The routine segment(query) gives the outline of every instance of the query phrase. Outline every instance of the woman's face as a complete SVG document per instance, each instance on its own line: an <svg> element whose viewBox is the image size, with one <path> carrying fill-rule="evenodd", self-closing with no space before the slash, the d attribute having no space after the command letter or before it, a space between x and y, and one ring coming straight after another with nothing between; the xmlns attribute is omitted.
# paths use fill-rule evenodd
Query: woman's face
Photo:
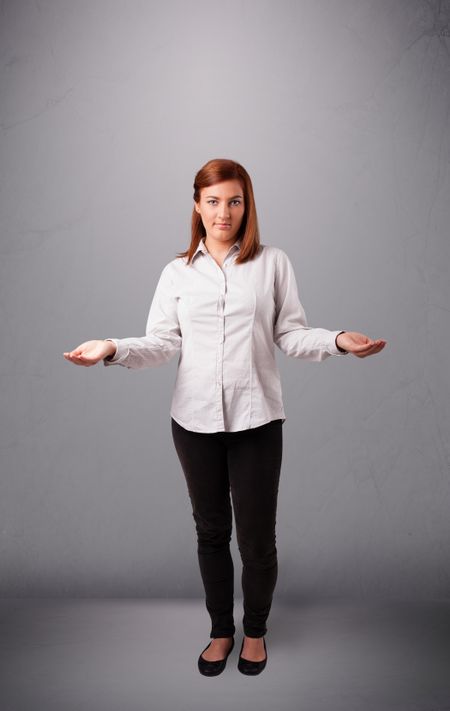
<svg viewBox="0 0 450 711"><path fill-rule="evenodd" d="M205 188L201 189L199 202L194 202L195 209L200 214L206 233L206 241L233 244L245 213L244 194L241 184L238 180L227 180Z"/></svg>

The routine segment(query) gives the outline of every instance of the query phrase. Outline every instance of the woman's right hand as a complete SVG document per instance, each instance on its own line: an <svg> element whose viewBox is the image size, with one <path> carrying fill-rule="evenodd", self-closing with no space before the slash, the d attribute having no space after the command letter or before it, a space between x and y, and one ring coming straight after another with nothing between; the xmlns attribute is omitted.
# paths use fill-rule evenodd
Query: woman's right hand
<svg viewBox="0 0 450 711"><path fill-rule="evenodd" d="M75 364L85 366L90 366L94 365L105 358L105 357L114 355L116 351L115 345L112 341L100 340L91 340L83 343L70 352L66 352L63 354L66 359L67 360Z"/></svg>

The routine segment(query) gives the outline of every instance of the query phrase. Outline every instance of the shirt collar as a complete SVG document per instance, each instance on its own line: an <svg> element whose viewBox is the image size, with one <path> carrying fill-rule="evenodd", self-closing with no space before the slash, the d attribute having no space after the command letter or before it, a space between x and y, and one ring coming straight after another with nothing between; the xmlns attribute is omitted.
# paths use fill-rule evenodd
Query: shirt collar
<svg viewBox="0 0 450 711"><path fill-rule="evenodd" d="M199 252L202 252L208 255L208 251L205 244L205 236L200 241L194 254L192 260L192 262ZM230 248L228 254L233 251L239 251L241 247L242 237L238 237L235 242Z"/></svg>

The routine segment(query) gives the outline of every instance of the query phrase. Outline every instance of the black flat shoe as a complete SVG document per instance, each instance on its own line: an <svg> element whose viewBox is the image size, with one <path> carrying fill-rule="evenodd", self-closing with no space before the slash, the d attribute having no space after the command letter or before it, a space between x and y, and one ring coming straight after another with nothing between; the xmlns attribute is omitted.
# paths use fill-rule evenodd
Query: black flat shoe
<svg viewBox="0 0 450 711"><path fill-rule="evenodd" d="M241 673L248 675L256 675L262 672L266 665L267 661L267 650L265 640L263 637L264 648L266 653L266 658L261 661L253 661L245 659L241 656L244 644L244 639L242 642L238 663L238 668Z"/></svg>
<svg viewBox="0 0 450 711"><path fill-rule="evenodd" d="M208 649L212 642L210 642L200 655L198 661L198 666L200 673L206 676L214 676L218 675L223 672L225 668L227 660L229 655L233 649L234 645L234 638L233 636L231 646L225 658L220 660L214 661L208 661L203 658L202 654Z"/></svg>

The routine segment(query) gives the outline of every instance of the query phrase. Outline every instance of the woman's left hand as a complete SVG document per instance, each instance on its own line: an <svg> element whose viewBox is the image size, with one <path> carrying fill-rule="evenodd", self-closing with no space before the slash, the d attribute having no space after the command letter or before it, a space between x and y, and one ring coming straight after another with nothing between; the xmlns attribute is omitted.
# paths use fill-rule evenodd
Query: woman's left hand
<svg viewBox="0 0 450 711"><path fill-rule="evenodd" d="M338 335L336 342L339 347L360 358L375 354L382 350L386 344L386 340L380 339L374 340L361 333L348 331Z"/></svg>

